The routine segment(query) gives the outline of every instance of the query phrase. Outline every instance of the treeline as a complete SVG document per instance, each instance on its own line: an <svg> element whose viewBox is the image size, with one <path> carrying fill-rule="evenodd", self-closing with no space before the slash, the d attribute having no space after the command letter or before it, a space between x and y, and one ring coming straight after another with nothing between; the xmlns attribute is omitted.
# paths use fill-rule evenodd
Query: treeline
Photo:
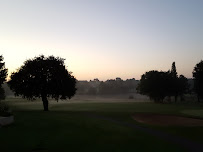
<svg viewBox="0 0 203 152"><path fill-rule="evenodd" d="M203 85L202 81L203 77L202 72L203 74L203 62L201 61L200 63L196 65L193 72L194 82L190 80L190 81L183 75L177 75L176 66L175 67L175 62L172 63L172 69L165 72L166 71L158 71L154 70L147 72L146 73L142 75L140 82L137 88L137 91L141 94L149 96L150 99L156 101L154 102L159 102L163 103L165 98L168 97L169 101L171 100L171 97L174 97L175 101L176 102L179 96L181 100L184 100L184 94L193 93L191 92L196 92L198 97L198 102L203 96Z"/></svg>
<svg viewBox="0 0 203 152"><path fill-rule="evenodd" d="M137 92L144 95L147 95L148 97L156 102L163 102L166 97L170 98L174 96L175 102L179 96L184 101L183 95L192 92L196 93L198 101L201 101L203 98L203 61L201 61L195 65L193 72L193 79L189 81L184 75L178 75L176 69L175 62L173 62L170 70L166 71L157 71L155 70L149 71L143 74L140 81L133 79L135 78L124 80L118 77L116 79L112 79L105 81L100 81L96 79L89 81L77 81L75 77L68 72L64 63L64 59L57 57L52 56L46 57L42 55L26 61L24 63L17 71L11 74L9 82L6 82L7 74L8 70L5 68L5 64L3 61L3 56L0 55L0 100L5 99L5 90L9 95L13 94L6 85L2 84L8 83L11 90L17 95L30 99L41 97L47 102L47 98L51 97L57 100L62 99L71 98L76 92L81 95L85 94L90 95L111 95L116 94L135 93Z"/></svg>
<svg viewBox="0 0 203 152"><path fill-rule="evenodd" d="M82 95L86 94L87 95L108 95L121 94L130 93L134 93L136 92L136 88L139 82L140 81L133 79L135 78L124 80L120 79L122 78L117 77L116 79L112 79L105 81L100 81L97 79L92 80L88 81L77 81L76 86L77 90L77 94Z"/></svg>

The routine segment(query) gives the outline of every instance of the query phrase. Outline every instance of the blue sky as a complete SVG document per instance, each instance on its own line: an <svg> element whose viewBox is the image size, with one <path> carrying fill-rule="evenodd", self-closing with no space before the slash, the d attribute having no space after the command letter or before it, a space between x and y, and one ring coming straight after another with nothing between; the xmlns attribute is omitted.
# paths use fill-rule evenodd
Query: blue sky
<svg viewBox="0 0 203 152"><path fill-rule="evenodd" d="M22 65L25 60L42 54L59 56L66 59L66 64L69 70L80 80L88 80L96 78L103 80L118 77L123 79L132 78L140 79L140 76L147 71L152 70L169 70L173 61L175 61L178 73L192 78L192 71L196 63L203 59L203 0L17 0L0 0L0 52L4 57L9 72L13 71Z"/></svg>

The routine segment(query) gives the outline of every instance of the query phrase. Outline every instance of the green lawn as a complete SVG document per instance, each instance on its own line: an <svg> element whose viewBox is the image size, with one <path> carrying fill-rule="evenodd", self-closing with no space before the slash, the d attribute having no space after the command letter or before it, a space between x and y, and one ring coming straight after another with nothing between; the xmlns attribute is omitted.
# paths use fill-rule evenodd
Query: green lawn
<svg viewBox="0 0 203 152"><path fill-rule="evenodd" d="M116 152L123 151L121 152L134 151L162 151L166 152L177 151L186 151L186 149L180 145L173 143L140 130L95 117L90 117L84 113L91 113L102 116L108 117L125 122L165 132L175 136L180 136L198 143L203 144L203 127L170 127L152 126L145 124L140 124L133 120L131 116L135 113L142 112L148 112L170 114L181 115L193 117L203 118L203 113L196 115L194 114L195 112L203 109L202 105L188 104L156 104L148 102L149 103L130 103L125 101L117 103L82 103L58 102L60 103L52 102L50 104L50 111L46 112L42 111L42 103L38 101L36 103L21 99L7 99L7 103L11 106L15 117L15 123L9 126L0 128L0 151L4 152L9 151L79 151L99 151L103 152L105 151ZM192 111L192 113L186 111Z"/></svg>

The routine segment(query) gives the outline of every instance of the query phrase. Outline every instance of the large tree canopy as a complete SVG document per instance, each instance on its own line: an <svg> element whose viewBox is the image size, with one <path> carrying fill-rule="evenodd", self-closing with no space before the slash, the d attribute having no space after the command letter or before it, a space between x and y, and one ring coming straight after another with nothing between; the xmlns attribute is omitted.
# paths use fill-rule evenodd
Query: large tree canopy
<svg viewBox="0 0 203 152"><path fill-rule="evenodd" d="M60 99L65 99L73 97L76 91L75 84L76 86L76 79L72 76L70 72L68 72L65 65L64 64L64 59L57 57L51 56L47 57L41 56L33 58L35 59L30 59L24 62L24 65L20 67L17 71L11 74L10 80L8 84L13 92L14 91L16 96L23 96L23 97L31 100L37 98L42 98L43 103L45 112L46 111L48 111L48 102L47 98L50 97L56 99L57 101Z"/></svg>
<svg viewBox="0 0 203 152"><path fill-rule="evenodd" d="M175 65L175 62L173 62L171 72L170 70L166 72L160 71L162 72L156 71L149 71L142 75L140 82L137 88L138 92L140 93L149 96L151 100L152 99L157 102L163 102L163 101L166 96L171 97L171 96L175 96L175 101L176 101L178 96L182 96L186 91L188 88L187 78L186 78L182 75L181 74L178 78Z"/></svg>
<svg viewBox="0 0 203 152"><path fill-rule="evenodd" d="M1 100L5 98L5 92L3 88L2 89L2 84L6 81L7 73L7 69L5 67L5 63L3 61L3 57L1 54L0 59L0 100Z"/></svg>
<svg viewBox="0 0 203 152"><path fill-rule="evenodd" d="M169 74L168 72L150 71L142 75L140 82L137 89L139 92L140 93L148 96L156 102L162 102L163 100L167 95L167 93L170 91L167 89L171 88L168 86L170 85L169 78L170 80Z"/></svg>
<svg viewBox="0 0 203 152"><path fill-rule="evenodd" d="M199 64L198 62L194 68L193 72L194 82L195 82L194 84L195 92L197 93L198 97L198 101L200 101L200 98L203 98L203 61L200 61Z"/></svg>

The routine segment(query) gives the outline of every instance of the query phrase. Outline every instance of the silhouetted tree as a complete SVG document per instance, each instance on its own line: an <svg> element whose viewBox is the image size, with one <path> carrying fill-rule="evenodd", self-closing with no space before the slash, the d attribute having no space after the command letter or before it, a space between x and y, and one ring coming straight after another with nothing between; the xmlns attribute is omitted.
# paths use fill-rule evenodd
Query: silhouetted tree
<svg viewBox="0 0 203 152"><path fill-rule="evenodd" d="M176 103L179 92L179 87L178 89L179 85L178 87L179 83L178 76L177 74L175 62L173 62L172 65L170 73L171 74L170 85L171 88L169 89L171 89L169 95L170 93L169 97L171 95L175 97L175 101Z"/></svg>
<svg viewBox="0 0 203 152"><path fill-rule="evenodd" d="M140 82L138 85L137 90L140 93L148 96L156 102L163 102L163 101L166 96L171 97L171 96L175 96L175 101L177 101L177 97L179 96L183 97L183 95L188 89L188 85L187 78L186 78L182 75L181 74L178 78L175 65L175 61L172 65L172 70L170 71L165 72L161 71L162 72L156 71L149 71L142 75Z"/></svg>
<svg viewBox="0 0 203 152"><path fill-rule="evenodd" d="M5 67L5 62L3 62L3 57L1 54L0 59L0 100L5 99L5 92L3 88L2 89L2 84L6 81L7 73L7 69Z"/></svg>
<svg viewBox="0 0 203 152"><path fill-rule="evenodd" d="M138 85L137 89L139 93L143 94L148 96L156 102L163 102L164 98L168 95L168 86L170 83L169 78L170 80L170 74L169 72L149 71L142 75L140 82Z"/></svg>
<svg viewBox="0 0 203 152"><path fill-rule="evenodd" d="M194 85L194 89L197 94L198 100L198 102L200 102L200 98L203 98L203 61L200 61L200 62L195 65L197 66L195 66L193 71Z"/></svg>
<svg viewBox="0 0 203 152"><path fill-rule="evenodd" d="M41 56L33 58L35 59L30 59L24 62L24 65L20 67L20 69L16 70L18 71L11 74L10 80L8 84L13 92L14 91L15 95L19 96L19 95L30 100L32 100L36 98L42 98L43 105L44 107L44 111L48 111L48 97L54 98L56 100L69 98L73 97L76 91L75 84L76 86L76 79L72 76L70 72L68 72L65 65L64 64L64 59L57 57L51 56L47 57Z"/></svg>
<svg viewBox="0 0 203 152"><path fill-rule="evenodd" d="M172 77L177 78L178 77L177 74L175 62L172 63L171 71Z"/></svg>
<svg viewBox="0 0 203 152"><path fill-rule="evenodd" d="M178 78L176 67L175 62L173 62L172 65L170 73L170 77L169 81L170 81L168 88L168 95L169 97L174 96L175 98L175 102L177 102L178 96L181 96L182 97L185 92L186 94L186 90L187 92L189 85L188 87L188 82L187 78L182 75L181 74Z"/></svg>
<svg viewBox="0 0 203 152"><path fill-rule="evenodd" d="M189 87L188 80L184 75L180 75L178 78L178 89L177 93L178 91L178 96L182 97L181 98L181 100L185 100L183 98L183 94L190 92L189 91Z"/></svg>

